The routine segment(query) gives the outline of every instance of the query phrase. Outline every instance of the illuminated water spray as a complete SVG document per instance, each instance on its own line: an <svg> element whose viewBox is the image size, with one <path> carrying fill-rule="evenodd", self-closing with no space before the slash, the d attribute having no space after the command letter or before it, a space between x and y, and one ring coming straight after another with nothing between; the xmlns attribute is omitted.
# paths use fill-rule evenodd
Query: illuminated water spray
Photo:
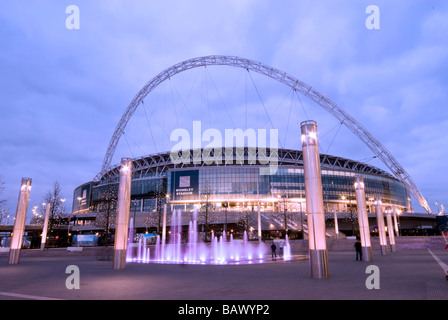
<svg viewBox="0 0 448 320"><path fill-rule="evenodd" d="M133 238L129 237L130 241L126 257L126 262L155 263L203 264L229 264L252 263L263 263L266 259L267 247L261 242L249 242L246 231L242 240L233 239L232 233L229 238L224 234L218 237L212 232L211 243L206 243L199 240L197 216L197 210L194 211L192 219L189 223L188 232L188 241L183 244L181 235L182 233L181 210L174 210L171 221L171 232L169 236L169 242L165 243L158 235L156 239L156 245L151 247L151 251L143 236L137 243L133 243ZM286 236L284 250L284 260L291 260L291 249L288 238ZM133 235L132 230L128 234Z"/></svg>

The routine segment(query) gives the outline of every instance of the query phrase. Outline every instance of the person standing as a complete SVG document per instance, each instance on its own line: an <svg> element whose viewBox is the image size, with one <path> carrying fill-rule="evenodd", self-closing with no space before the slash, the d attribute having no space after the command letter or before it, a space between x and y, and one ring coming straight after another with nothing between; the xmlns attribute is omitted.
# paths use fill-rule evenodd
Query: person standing
<svg viewBox="0 0 448 320"><path fill-rule="evenodd" d="M272 259L275 260L276 256L276 246L274 242L273 242L271 246L272 255Z"/></svg>
<svg viewBox="0 0 448 320"><path fill-rule="evenodd" d="M354 245L356 253L356 260L357 262L359 257L359 261L362 261L362 248L360 240L359 236L358 238L357 236L356 241Z"/></svg>

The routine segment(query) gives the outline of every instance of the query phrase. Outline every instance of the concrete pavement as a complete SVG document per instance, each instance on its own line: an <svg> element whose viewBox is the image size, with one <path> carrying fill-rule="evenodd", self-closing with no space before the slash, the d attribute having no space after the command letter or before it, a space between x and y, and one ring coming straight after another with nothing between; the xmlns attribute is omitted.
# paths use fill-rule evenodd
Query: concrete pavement
<svg viewBox="0 0 448 320"><path fill-rule="evenodd" d="M22 256L18 265L8 265L7 255L0 256L0 299L42 299L51 298L75 300L112 300L116 299L151 300L339 300L448 300L448 283L445 278L443 263L448 264L448 250L431 250L433 254L427 249L397 251L387 256L381 256L380 251L374 250L372 263L355 261L355 253L351 251L329 251L329 265L330 277L326 279L311 279L307 255L296 255L294 261L286 262L281 260L241 265L190 265L129 263L124 270L112 270L112 261L99 261L96 255L78 256L65 255L61 256ZM79 269L80 289L67 289L66 280L72 274L65 274L68 265L76 265ZM374 275L365 271L369 265L377 266L379 289L367 289L366 284L367 277Z"/></svg>

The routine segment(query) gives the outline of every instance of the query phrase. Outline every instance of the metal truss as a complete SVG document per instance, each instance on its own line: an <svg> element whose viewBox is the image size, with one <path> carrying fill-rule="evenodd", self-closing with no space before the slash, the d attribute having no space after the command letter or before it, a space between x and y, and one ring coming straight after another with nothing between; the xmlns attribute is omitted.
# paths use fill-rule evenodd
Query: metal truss
<svg viewBox="0 0 448 320"><path fill-rule="evenodd" d="M402 182L407 189L428 213L432 213L427 201L417 187L410 176L386 148L369 132L349 114L341 108L334 102L311 86L297 79L285 72L263 64L259 62L234 56L220 56L214 55L210 56L199 57L187 60L174 65L160 73L146 84L137 94L131 102L124 113L115 130L108 147L103 163L101 171L94 179L98 179L108 171L119 140L122 135L127 124L138 106L148 94L164 81L177 74L191 69L205 66L218 65L223 65L241 68L267 76L284 84L315 102L327 111L342 123L369 147L376 156L389 168L391 172L398 180Z"/></svg>

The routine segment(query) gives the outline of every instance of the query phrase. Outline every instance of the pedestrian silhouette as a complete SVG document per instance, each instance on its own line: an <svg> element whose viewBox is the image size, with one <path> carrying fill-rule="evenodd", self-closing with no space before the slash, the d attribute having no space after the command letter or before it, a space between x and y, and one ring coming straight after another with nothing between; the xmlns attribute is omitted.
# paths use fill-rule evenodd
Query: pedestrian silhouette
<svg viewBox="0 0 448 320"><path fill-rule="evenodd" d="M354 245L356 253L356 260L357 262L359 257L359 261L362 261L362 248L361 243L359 239L359 237L357 237L357 240Z"/></svg>
<svg viewBox="0 0 448 320"><path fill-rule="evenodd" d="M276 257L276 245L273 243L272 243L271 247L272 253L272 257L274 261Z"/></svg>

